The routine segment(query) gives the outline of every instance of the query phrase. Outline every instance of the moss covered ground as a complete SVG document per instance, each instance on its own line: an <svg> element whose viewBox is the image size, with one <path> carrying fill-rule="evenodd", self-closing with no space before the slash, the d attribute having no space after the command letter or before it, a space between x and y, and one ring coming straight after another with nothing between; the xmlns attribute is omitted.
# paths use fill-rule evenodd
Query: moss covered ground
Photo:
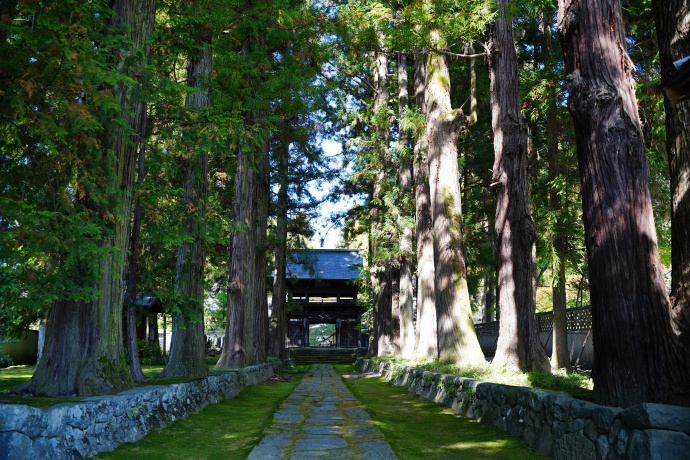
<svg viewBox="0 0 690 460"><path fill-rule="evenodd" d="M300 380L295 378L289 381L271 382L245 388L236 398L207 406L204 410L185 419L175 421L163 429L157 429L138 442L123 444L111 453L103 453L93 458L113 460L138 458L175 460L198 459L245 459L249 453L262 437L264 430L273 422L273 415L282 401L292 392Z"/></svg>
<svg viewBox="0 0 690 460"><path fill-rule="evenodd" d="M68 402L76 402L84 398L76 397L55 398L33 397L21 397L9 394L9 391L17 384L30 380L35 370L35 366L25 366L13 366L5 368L0 368L0 403L7 404L21 404L43 409L58 404ZM161 385L167 385L186 382L193 380L189 378L175 378L157 379L164 366L160 365L143 365L142 369L148 380L144 382L139 382L134 386ZM218 371L213 369L213 365L209 365L209 374L216 374L228 371Z"/></svg>
<svg viewBox="0 0 690 460"><path fill-rule="evenodd" d="M366 408L375 425L379 428L399 459L504 459L508 458L516 460L543 458L521 440L512 437L507 433L482 425L475 421L458 417L449 409L442 405L425 400L411 394L403 387L394 387L379 377L356 379L342 379L355 396ZM347 365L335 365L336 370L342 374L356 372L356 367Z"/></svg>
<svg viewBox="0 0 690 460"><path fill-rule="evenodd" d="M556 369L551 372L543 371L536 371L522 372L509 369L504 366L495 366L488 362L480 365L465 365L443 364L433 360L425 361L416 361L403 359L397 355L379 357L367 357L375 362L383 362L418 368L433 372L454 375L502 384L566 392L578 398L592 400L593 381L590 374L585 372L567 372L563 369Z"/></svg>

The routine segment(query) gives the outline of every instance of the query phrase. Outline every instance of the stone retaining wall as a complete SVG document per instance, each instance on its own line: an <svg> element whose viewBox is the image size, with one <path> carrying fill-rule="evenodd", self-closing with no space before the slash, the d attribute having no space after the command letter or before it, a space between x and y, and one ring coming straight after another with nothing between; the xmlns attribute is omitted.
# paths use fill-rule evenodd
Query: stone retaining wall
<svg viewBox="0 0 690 460"><path fill-rule="evenodd" d="M211 376L190 382L163 386L148 386L138 387L113 395L91 397L76 403L62 403L43 410L23 405L0 404L0 460L47 459L55 460L88 458L100 452L110 452L121 443L139 441L154 428L163 427L175 420L187 417L211 404L236 396L247 386L259 383L273 376L276 370L273 364L260 364L239 370Z"/></svg>
<svg viewBox="0 0 690 460"><path fill-rule="evenodd" d="M409 391L429 400L444 404L456 413L507 432L525 441L538 453L558 460L675 459L688 459L690 454L690 408L647 403L625 409L601 406L574 398L566 393L491 383L473 379L437 373L385 363L376 364L371 360L357 360L362 371L379 372L394 385L407 387Z"/></svg>

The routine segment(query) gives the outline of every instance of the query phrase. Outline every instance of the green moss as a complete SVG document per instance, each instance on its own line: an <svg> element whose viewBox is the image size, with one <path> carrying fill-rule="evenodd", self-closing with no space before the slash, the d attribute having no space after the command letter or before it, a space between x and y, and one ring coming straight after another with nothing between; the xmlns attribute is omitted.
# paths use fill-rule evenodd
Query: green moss
<svg viewBox="0 0 690 460"><path fill-rule="evenodd" d="M43 409L62 403L69 402L77 402L85 398L78 397L58 398L36 397L20 397L10 394L9 390L19 383L25 382L30 380L35 370L35 366L13 366L4 369L0 369L0 403L5 404L20 404ZM193 378L172 378L158 379L157 377L165 366L159 365L142 365L142 372L149 378L144 382L139 382L134 386L168 385L188 382L194 380ZM226 370L215 370L211 364L209 367L209 373L215 375L230 371Z"/></svg>
<svg viewBox="0 0 690 460"><path fill-rule="evenodd" d="M111 453L102 453L94 459L129 459L133 458L162 459L245 459L251 450L261 439L264 431L272 422L274 413L282 401L293 391L299 380L252 386L245 389L234 399L210 405L200 413L191 415L188 419L175 421L164 429L155 430L139 442L124 444Z"/></svg>
<svg viewBox="0 0 690 460"><path fill-rule="evenodd" d="M521 372L502 367L493 366L489 363L478 365L461 365L451 364L435 361L418 361L406 360L398 355L389 356L372 358L376 362L388 362L435 372L459 376L497 383L550 390L566 391L576 397L584 399L591 399L591 392L593 388L593 382L590 375L582 372L566 372L563 368L552 372L539 371Z"/></svg>
<svg viewBox="0 0 690 460"><path fill-rule="evenodd" d="M420 458L449 459L465 458L478 459L535 459L542 458L525 443L505 433L471 420L457 417L451 410L442 405L420 399L410 394L405 387L394 387L387 384L383 378L365 378L357 380L344 379L345 383L357 399L364 404L375 425L379 428L399 459L416 459ZM340 373L352 372L355 370L354 366L334 365Z"/></svg>
<svg viewBox="0 0 690 460"><path fill-rule="evenodd" d="M22 365L24 366L13 366L1 369L0 370L0 392L6 392L16 385L23 382L29 381L35 370L34 366Z"/></svg>

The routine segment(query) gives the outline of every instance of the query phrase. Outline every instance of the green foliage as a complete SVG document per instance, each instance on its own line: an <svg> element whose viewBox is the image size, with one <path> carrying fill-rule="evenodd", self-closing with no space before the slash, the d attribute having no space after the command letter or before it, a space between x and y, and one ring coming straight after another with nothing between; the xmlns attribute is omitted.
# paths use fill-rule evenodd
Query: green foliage
<svg viewBox="0 0 690 460"><path fill-rule="evenodd" d="M3 323L8 330L20 327L42 315L54 300L91 300L99 294L94 287L100 276L99 267L101 261L113 253L103 243L111 234L115 222L122 218L115 203L121 198L111 167L112 158L100 145L105 126L124 126L112 89L115 84L132 85L132 81L112 65L114 50L125 45L123 39L107 32L108 1L85 2L69 1L54 3L20 1L12 11L11 17L0 25L0 33L7 37L0 68L0 210L0 309L13 312L13 318Z"/></svg>
<svg viewBox="0 0 690 460"><path fill-rule="evenodd" d="M138 340L139 358L142 365L164 365L166 361L166 357L163 354L158 341L151 342L144 340Z"/></svg>
<svg viewBox="0 0 690 460"><path fill-rule="evenodd" d="M157 341L152 342L147 340L138 340L137 343L139 354L139 361L142 366L165 366L167 358L162 351L159 342ZM125 360L129 362L129 355L128 348L124 347Z"/></svg>

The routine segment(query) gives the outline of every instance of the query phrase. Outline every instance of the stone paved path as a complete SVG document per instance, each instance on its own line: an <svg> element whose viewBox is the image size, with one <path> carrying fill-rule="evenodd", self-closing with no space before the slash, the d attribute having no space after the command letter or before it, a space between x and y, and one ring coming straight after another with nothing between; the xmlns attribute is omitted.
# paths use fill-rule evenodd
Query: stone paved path
<svg viewBox="0 0 690 460"><path fill-rule="evenodd" d="M263 439L251 452L247 459L251 460L288 459L292 460L321 458L334 459L349 459L388 460L397 459L390 446L359 403L343 383L331 365L314 365L289 397L284 401L274 417L274 422Z"/></svg>

